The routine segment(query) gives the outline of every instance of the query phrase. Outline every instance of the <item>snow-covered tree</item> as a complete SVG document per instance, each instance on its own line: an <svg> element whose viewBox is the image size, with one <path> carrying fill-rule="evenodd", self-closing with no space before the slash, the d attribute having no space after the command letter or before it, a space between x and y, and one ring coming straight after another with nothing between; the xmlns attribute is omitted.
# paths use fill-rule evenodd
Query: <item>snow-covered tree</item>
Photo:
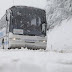
<svg viewBox="0 0 72 72"><path fill-rule="evenodd" d="M47 0L47 7L46 11L47 13L47 17L48 29L52 29L53 28L57 25L60 25L62 21L63 20L71 18L72 14L72 0Z"/></svg>

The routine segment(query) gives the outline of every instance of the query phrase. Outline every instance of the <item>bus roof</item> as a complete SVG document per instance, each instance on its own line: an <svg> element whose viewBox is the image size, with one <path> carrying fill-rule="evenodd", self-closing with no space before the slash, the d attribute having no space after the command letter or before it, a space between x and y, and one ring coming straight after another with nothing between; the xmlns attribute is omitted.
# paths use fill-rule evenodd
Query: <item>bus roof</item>
<svg viewBox="0 0 72 72"><path fill-rule="evenodd" d="M13 6L9 9L13 12L12 13L16 15L15 13L20 12L27 14L29 14L29 13L33 15L34 14L39 15L41 17L46 17L46 13L45 10L33 7L25 6Z"/></svg>
<svg viewBox="0 0 72 72"><path fill-rule="evenodd" d="M10 8L11 10L19 8L30 9L36 10L44 12L46 11L43 9L38 8L29 6L13 6Z"/></svg>

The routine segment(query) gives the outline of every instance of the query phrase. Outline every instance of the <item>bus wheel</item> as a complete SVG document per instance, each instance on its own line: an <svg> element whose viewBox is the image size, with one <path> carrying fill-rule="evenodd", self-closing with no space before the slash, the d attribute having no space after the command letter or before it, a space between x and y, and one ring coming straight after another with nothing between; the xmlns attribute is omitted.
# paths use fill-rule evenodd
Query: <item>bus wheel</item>
<svg viewBox="0 0 72 72"><path fill-rule="evenodd" d="M4 50L4 39L2 39L2 44Z"/></svg>
<svg viewBox="0 0 72 72"><path fill-rule="evenodd" d="M10 49L12 48L7 48Z"/></svg>
<svg viewBox="0 0 72 72"><path fill-rule="evenodd" d="M18 47L18 49L21 49L21 47Z"/></svg>

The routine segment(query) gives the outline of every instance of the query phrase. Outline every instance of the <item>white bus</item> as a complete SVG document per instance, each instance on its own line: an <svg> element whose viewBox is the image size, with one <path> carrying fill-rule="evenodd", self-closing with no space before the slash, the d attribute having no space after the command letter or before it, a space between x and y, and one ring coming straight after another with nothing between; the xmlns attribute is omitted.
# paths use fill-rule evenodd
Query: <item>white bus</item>
<svg viewBox="0 0 72 72"><path fill-rule="evenodd" d="M6 11L5 15L1 18L0 23L0 48L6 49L15 48L19 48L24 47L24 48L26 47L32 49L46 49L47 40L46 37L46 29L47 25L46 20L46 14L45 10L37 8L24 6L13 6L7 10Z"/></svg>

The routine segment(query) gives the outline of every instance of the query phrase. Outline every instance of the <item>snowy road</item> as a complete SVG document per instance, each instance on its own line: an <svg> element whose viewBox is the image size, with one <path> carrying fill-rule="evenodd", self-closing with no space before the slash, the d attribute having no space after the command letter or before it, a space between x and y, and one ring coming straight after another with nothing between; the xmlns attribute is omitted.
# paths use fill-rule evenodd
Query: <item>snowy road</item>
<svg viewBox="0 0 72 72"><path fill-rule="evenodd" d="M19 49L21 50L16 49L14 50L0 50L0 72L72 72L72 53L60 53L50 52L40 51L36 51L24 49Z"/></svg>

